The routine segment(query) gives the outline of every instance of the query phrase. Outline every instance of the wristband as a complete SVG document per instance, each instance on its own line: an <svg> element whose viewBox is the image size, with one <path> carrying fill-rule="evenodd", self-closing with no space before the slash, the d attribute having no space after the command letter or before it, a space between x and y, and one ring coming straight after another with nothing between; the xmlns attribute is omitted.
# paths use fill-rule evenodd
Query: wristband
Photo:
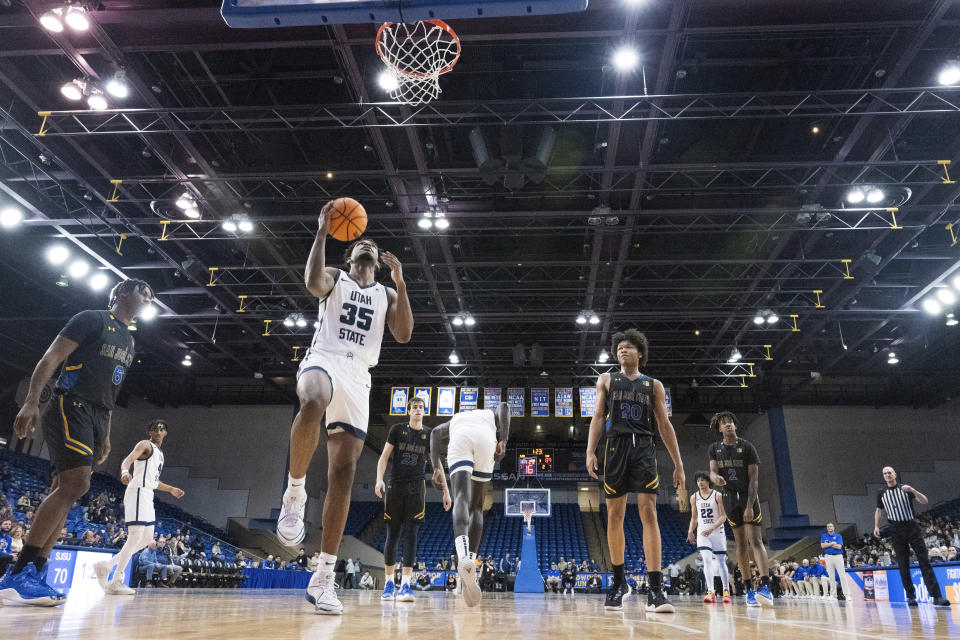
<svg viewBox="0 0 960 640"><path fill-rule="evenodd" d="M132 476L129 471L125 469L121 469L121 477L124 475L130 475Z"/></svg>

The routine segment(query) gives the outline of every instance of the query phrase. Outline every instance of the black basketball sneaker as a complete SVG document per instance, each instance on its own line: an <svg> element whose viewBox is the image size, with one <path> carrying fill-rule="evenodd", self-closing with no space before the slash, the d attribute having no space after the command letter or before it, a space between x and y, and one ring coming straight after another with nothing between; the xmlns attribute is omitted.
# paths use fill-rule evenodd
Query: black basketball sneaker
<svg viewBox="0 0 960 640"><path fill-rule="evenodd" d="M668 601L665 591L662 587L656 590L652 589L648 592L648 600L646 608L647 612L664 613L672 613L675 611L674 606Z"/></svg>
<svg viewBox="0 0 960 640"><path fill-rule="evenodd" d="M607 594L606 594L604 606L606 610L621 610L623 606L622 602L624 598L631 594L631 588L626 582L618 584L613 584Z"/></svg>

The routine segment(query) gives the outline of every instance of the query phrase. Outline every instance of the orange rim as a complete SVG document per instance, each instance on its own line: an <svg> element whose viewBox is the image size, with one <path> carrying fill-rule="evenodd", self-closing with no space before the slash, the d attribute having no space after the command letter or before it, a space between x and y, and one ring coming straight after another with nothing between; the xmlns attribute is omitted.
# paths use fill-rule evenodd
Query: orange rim
<svg viewBox="0 0 960 640"><path fill-rule="evenodd" d="M439 71L436 75L441 75L450 71L457 63L461 54L461 46L459 38L455 32L448 24L441 20L434 19L424 21L432 24L444 30L452 39L456 46L456 55L453 61L448 65ZM384 63L406 76L421 78L429 77L433 74L427 74L409 71L392 66L381 49L381 38L383 31L394 23L388 22L382 24L377 33L375 47L378 55Z"/></svg>

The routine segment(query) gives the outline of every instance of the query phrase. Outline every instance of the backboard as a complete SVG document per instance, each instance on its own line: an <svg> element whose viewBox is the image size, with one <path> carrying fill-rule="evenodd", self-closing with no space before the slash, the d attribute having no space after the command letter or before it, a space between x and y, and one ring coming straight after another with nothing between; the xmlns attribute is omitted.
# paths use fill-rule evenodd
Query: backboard
<svg viewBox="0 0 960 640"><path fill-rule="evenodd" d="M550 517L551 511L550 489L539 488L535 489L525 488L506 488L504 502L505 516L514 517L523 517L522 509L532 503L534 508L533 517Z"/></svg>
<svg viewBox="0 0 960 640"><path fill-rule="evenodd" d="M379 25L388 22L412 22L434 19L496 18L500 17L546 15L582 11L587 8L589 0L223 0L221 13L227 25L237 28L269 28L273 27L371 23Z"/></svg>

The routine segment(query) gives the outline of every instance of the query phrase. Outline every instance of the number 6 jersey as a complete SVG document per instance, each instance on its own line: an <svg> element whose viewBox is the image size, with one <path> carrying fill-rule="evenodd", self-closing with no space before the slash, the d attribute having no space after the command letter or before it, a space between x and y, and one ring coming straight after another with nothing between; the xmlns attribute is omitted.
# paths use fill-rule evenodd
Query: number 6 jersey
<svg viewBox="0 0 960 640"><path fill-rule="evenodd" d="M333 287L326 297L319 302L318 325L309 350L347 356L370 367L374 367L378 361L389 302L386 286L376 282L362 287L344 271L338 270Z"/></svg>

